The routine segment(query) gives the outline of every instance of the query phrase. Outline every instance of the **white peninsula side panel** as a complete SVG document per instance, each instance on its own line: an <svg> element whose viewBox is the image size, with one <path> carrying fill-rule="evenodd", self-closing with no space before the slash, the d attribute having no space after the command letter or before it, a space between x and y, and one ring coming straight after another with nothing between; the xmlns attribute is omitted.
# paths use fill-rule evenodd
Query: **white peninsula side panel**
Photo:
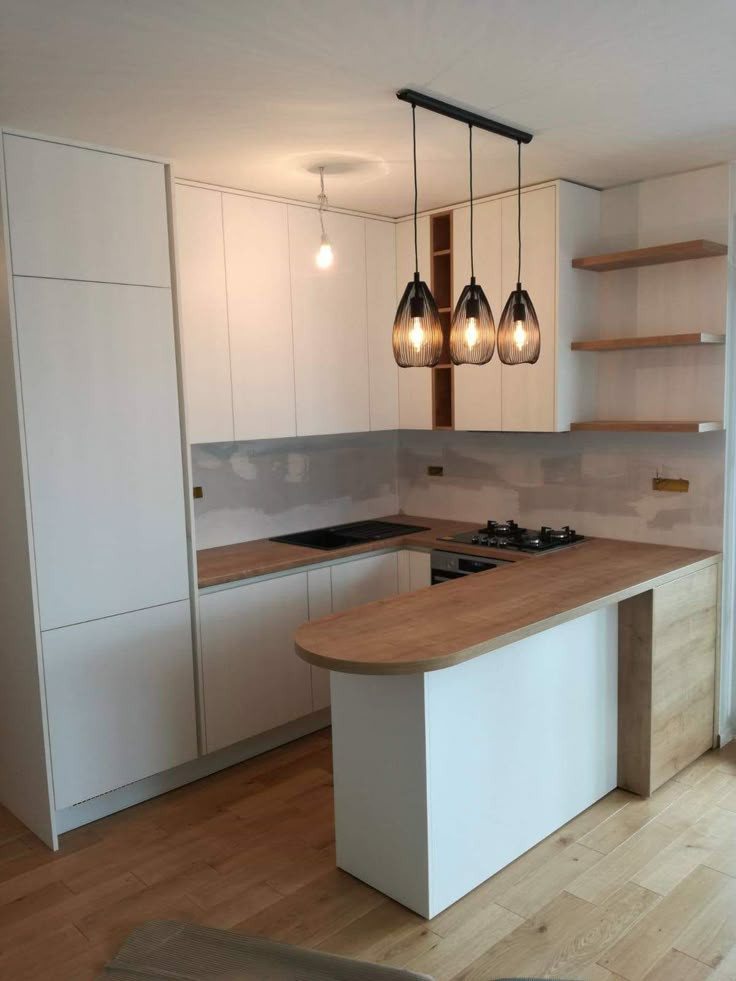
<svg viewBox="0 0 736 981"><path fill-rule="evenodd" d="M332 708L337 865L427 918L435 916L614 788L617 783L617 607L613 605L458 665L430 673L402 676L366 676L334 672L332 676Z"/></svg>

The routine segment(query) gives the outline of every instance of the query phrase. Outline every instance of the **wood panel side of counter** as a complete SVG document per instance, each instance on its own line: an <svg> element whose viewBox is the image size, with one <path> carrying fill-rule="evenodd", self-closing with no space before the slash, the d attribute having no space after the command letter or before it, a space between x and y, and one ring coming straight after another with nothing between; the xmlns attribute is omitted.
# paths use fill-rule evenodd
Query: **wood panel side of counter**
<svg viewBox="0 0 736 981"><path fill-rule="evenodd" d="M651 791L652 646L653 626L653 591L650 590L620 602L618 609L619 638L618 691L618 786L647 797Z"/></svg>
<svg viewBox="0 0 736 981"><path fill-rule="evenodd" d="M619 605L619 717L618 778L620 786L646 797L712 746L717 695L718 599L718 566L711 566L626 600Z"/></svg>

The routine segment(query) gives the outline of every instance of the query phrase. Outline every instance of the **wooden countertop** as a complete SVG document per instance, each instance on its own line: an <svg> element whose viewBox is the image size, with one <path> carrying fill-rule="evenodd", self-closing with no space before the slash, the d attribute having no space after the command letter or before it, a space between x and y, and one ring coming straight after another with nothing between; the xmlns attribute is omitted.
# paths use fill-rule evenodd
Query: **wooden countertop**
<svg viewBox="0 0 736 981"><path fill-rule="evenodd" d="M569 548L410 593L397 596L303 624L295 635L297 653L311 664L334 671L363 674L403 674L418 673L450 667L599 608L617 602L719 561L720 553L676 547L600 539L590 539Z"/></svg>
<svg viewBox="0 0 736 981"><path fill-rule="evenodd" d="M378 519L428 527L426 531L339 549L327 551L275 542L266 539L201 550L197 552L198 586L202 588L279 572L385 549L409 548L426 551L437 547L466 554L476 554L516 561L535 559L540 556L518 554L441 541L439 537L478 529L479 522L460 522L406 515L391 515Z"/></svg>

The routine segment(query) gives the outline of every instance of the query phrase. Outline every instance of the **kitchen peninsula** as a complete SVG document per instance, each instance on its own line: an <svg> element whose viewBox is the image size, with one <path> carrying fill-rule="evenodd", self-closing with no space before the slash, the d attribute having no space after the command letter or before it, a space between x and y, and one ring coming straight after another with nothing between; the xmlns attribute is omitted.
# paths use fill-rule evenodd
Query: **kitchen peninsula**
<svg viewBox="0 0 736 981"><path fill-rule="evenodd" d="M646 796L713 744L715 707L719 554L699 550L591 538L559 552L509 564L475 576L383 600L304 624L296 633L296 651L308 663L331 671L337 862L340 867L426 917L434 916L618 785Z"/></svg>

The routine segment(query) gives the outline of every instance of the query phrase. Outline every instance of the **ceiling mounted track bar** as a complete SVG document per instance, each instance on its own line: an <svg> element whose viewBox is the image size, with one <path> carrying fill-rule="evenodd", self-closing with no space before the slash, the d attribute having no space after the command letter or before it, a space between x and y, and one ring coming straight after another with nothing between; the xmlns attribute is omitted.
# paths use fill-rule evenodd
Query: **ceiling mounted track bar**
<svg viewBox="0 0 736 981"><path fill-rule="evenodd" d="M533 138L532 134L464 108L454 105L412 89L401 89L396 94L397 98L410 104L450 118L471 126L491 132L519 143L529 144Z"/></svg>

